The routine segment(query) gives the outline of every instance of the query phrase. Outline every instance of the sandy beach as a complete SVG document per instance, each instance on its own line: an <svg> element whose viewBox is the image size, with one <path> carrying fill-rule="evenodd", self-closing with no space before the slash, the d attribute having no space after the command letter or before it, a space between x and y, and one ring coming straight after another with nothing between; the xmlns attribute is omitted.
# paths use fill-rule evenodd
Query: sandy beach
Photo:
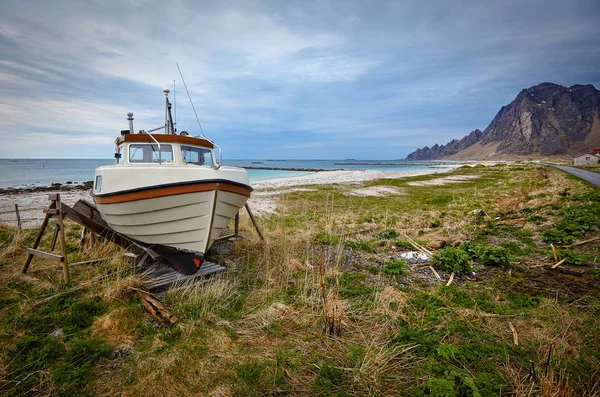
<svg viewBox="0 0 600 397"><path fill-rule="evenodd" d="M254 191L249 203L254 212L259 216L275 212L276 208L276 196L295 190L301 186L331 184L354 184L359 185L363 182L376 179L391 179L429 174L442 173L447 172L457 166L435 167L424 170L360 170L322 171L296 177L274 179L252 182ZM21 213L22 227L27 228L34 227L40 224L44 215L41 210L48 205L48 192L28 192L16 194L0 194L0 223L4 223L12 226L16 225L15 204L18 204ZM79 200L83 199L92 202L92 198L88 190L76 190L72 191L60 191L62 201L68 205L72 205ZM371 194L376 195L380 193L376 188Z"/></svg>

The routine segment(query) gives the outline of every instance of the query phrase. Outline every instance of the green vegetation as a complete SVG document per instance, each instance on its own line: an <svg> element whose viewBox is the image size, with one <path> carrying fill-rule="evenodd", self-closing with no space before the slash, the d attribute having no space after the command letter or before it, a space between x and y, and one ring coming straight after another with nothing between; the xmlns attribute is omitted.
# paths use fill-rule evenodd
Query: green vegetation
<svg viewBox="0 0 600 397"><path fill-rule="evenodd" d="M437 267L442 270L449 271L447 272L466 273L472 269L469 262L469 257L465 251L459 248L447 247L434 254L431 262Z"/></svg>
<svg viewBox="0 0 600 397"><path fill-rule="evenodd" d="M397 259L384 263L382 267L382 271L384 275L393 276L402 276L406 274L406 261L402 259Z"/></svg>
<svg viewBox="0 0 600 397"><path fill-rule="evenodd" d="M26 230L18 237L12 228L0 225L0 391L0 395L221 395L244 396L283 395L357 396L368 395L430 396L593 396L600 393L600 269L600 244L565 245L600 236L600 196L598 190L555 169L521 164L460 168L451 174L462 178L461 183L426 185L441 175L371 181L365 186L391 186L401 189L404 194L383 197L350 195L355 186L323 185L281 195L276 214L257 218L267 241L256 240L249 219L242 214L240 228L247 238L214 246L209 259L227 265L228 271L186 288L167 292L163 302L180 321L173 327L160 327L143 311L136 290L145 288L142 278L111 244L99 244L90 251L79 250L80 227L67 222L68 261L111 258L99 266L73 266L71 286L61 284L59 265L36 258L26 276L21 273L25 246L30 245L36 230ZM399 260L401 252L416 251L402 236L418 236L418 243L435 253L433 263L443 280L439 281L427 265ZM555 261L550 243L554 244L561 267L550 269ZM49 249L51 236L44 236L40 249ZM337 336L326 332L330 324L337 326ZM456 273L452 283L446 286L451 271Z"/></svg>

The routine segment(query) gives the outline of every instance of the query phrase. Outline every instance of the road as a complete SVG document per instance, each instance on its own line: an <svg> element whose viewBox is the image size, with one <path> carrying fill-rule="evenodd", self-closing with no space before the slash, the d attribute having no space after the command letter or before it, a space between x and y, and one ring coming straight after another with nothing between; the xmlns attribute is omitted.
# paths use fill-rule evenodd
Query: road
<svg viewBox="0 0 600 397"><path fill-rule="evenodd" d="M562 170L568 173L586 181L600 188L600 173L585 170L566 166L553 165L553 166Z"/></svg>

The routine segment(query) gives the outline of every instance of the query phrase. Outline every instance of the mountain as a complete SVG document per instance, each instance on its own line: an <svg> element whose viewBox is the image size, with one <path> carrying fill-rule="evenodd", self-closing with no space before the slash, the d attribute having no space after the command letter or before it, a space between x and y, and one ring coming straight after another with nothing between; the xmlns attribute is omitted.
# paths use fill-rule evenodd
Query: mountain
<svg viewBox="0 0 600 397"><path fill-rule="evenodd" d="M594 147L600 147L600 92L592 85L575 85L567 87L551 83L543 83L521 91L511 103L502 107L484 132L477 129L461 139L452 141L444 145L427 146L408 155L406 160L457 159L478 159L522 157L541 157L574 155L589 151Z"/></svg>

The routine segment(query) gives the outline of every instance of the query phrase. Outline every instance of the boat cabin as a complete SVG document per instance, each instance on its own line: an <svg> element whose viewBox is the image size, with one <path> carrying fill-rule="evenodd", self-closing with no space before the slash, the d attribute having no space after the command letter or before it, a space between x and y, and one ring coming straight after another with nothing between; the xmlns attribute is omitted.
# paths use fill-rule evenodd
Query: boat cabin
<svg viewBox="0 0 600 397"><path fill-rule="evenodd" d="M152 135L147 133L133 134L124 134L116 140L115 160L115 164L125 165L150 164L173 165L195 165L217 167L218 165L214 155L214 144L206 139L191 137L182 132L182 135L167 134L158 134Z"/></svg>

